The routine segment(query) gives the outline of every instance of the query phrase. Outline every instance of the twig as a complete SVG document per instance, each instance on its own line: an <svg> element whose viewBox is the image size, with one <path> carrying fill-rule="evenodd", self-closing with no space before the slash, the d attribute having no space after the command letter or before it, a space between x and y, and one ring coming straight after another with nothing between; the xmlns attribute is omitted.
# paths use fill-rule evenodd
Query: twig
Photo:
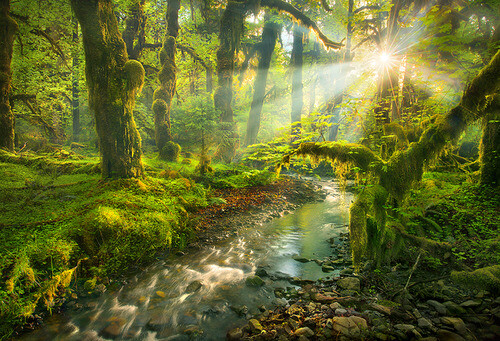
<svg viewBox="0 0 500 341"><path fill-rule="evenodd" d="M422 252L423 251L420 251L417 257L416 261L411 270L405 286L404 285L403 291L406 291L408 287L410 280L413 274L416 269L420 259Z"/></svg>

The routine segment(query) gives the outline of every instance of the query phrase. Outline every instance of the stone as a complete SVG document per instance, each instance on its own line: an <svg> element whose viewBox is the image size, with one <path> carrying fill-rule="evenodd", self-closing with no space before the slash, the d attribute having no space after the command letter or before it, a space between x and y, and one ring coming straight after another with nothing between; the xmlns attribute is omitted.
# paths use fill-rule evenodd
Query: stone
<svg viewBox="0 0 500 341"><path fill-rule="evenodd" d="M331 272L335 270L335 268L334 267L329 265L323 264L322 267L322 271L328 273L326 272Z"/></svg>
<svg viewBox="0 0 500 341"><path fill-rule="evenodd" d="M473 308L477 307L481 305L481 301L479 300L468 300L460 304L461 307L466 308Z"/></svg>
<svg viewBox="0 0 500 341"><path fill-rule="evenodd" d="M294 330L298 329L300 325L299 324L297 320L290 318L288 319L288 323L293 330Z"/></svg>
<svg viewBox="0 0 500 341"><path fill-rule="evenodd" d="M461 306L456 303L451 301L446 301L448 302L444 302L443 304L452 316L453 315L462 315L466 314L466 312L465 308Z"/></svg>
<svg viewBox="0 0 500 341"><path fill-rule="evenodd" d="M102 337L106 338L114 339L121 335L122 327L125 325L126 321L125 319L117 317L111 317L111 318L107 320L109 322L107 326L103 329L101 331L99 335L104 336Z"/></svg>
<svg viewBox="0 0 500 341"><path fill-rule="evenodd" d="M333 310L340 309L338 308L343 308L343 306L338 302L334 302L330 304L330 308Z"/></svg>
<svg viewBox="0 0 500 341"><path fill-rule="evenodd" d="M299 255L296 255L292 256L292 260L293 258L294 260L302 263L306 263L310 261L310 259L303 257L302 257Z"/></svg>
<svg viewBox="0 0 500 341"><path fill-rule="evenodd" d="M298 329L294 332L295 337L296 336L302 336L309 337L314 336L314 332L308 327L303 327Z"/></svg>
<svg viewBox="0 0 500 341"><path fill-rule="evenodd" d="M188 325L183 329L183 333L187 335L194 336L199 336L203 334L203 330L198 326L196 325Z"/></svg>
<svg viewBox="0 0 500 341"><path fill-rule="evenodd" d="M446 315L448 312L445 306L442 304L434 300L428 300L426 303L437 311L438 313L442 315Z"/></svg>
<svg viewBox="0 0 500 341"><path fill-rule="evenodd" d="M439 341L465 341L465 339L459 335L450 331L442 329L441 329L437 331L437 337Z"/></svg>
<svg viewBox="0 0 500 341"><path fill-rule="evenodd" d="M342 334L347 337L358 337L361 331L360 328L366 328L366 321L362 318L355 316L347 317L343 317L337 316L332 319L333 325L333 330L337 331L338 333ZM363 319L364 323L361 321Z"/></svg>
<svg viewBox="0 0 500 341"><path fill-rule="evenodd" d="M261 277L266 277L268 276L268 272L263 268L261 267L256 270L255 275Z"/></svg>
<svg viewBox="0 0 500 341"><path fill-rule="evenodd" d="M407 324L396 324L393 328L401 332L405 337L403 337L403 339L407 337L405 336L415 337L413 338L419 339L422 337L420 333L417 331L415 326Z"/></svg>
<svg viewBox="0 0 500 341"><path fill-rule="evenodd" d="M347 278L340 279L337 283L340 288L347 290L352 290L359 291L360 289L360 282L359 278L353 277L345 277Z"/></svg>
<svg viewBox="0 0 500 341"><path fill-rule="evenodd" d="M467 328L464 322L461 318L451 317L441 317L441 323L451 326L457 331L461 334L463 334L463 335L467 333Z"/></svg>
<svg viewBox="0 0 500 341"><path fill-rule="evenodd" d="M155 314L147 323L147 328L154 331L160 331L164 329L167 324L168 320L167 316L163 314Z"/></svg>
<svg viewBox="0 0 500 341"><path fill-rule="evenodd" d="M185 292L188 293L192 293L198 291L203 285L201 281L197 280L191 282L186 288Z"/></svg>
<svg viewBox="0 0 500 341"><path fill-rule="evenodd" d="M263 285L264 285L264 281L258 276L249 276L245 281L246 285L252 287L259 287Z"/></svg>
<svg viewBox="0 0 500 341"><path fill-rule="evenodd" d="M259 321L255 319L250 319L249 322L250 330L254 333L260 333L263 329L263 328Z"/></svg>
<svg viewBox="0 0 500 341"><path fill-rule="evenodd" d="M432 328L433 324L427 319L422 317L417 320L418 326L419 328L426 329Z"/></svg>
<svg viewBox="0 0 500 341"><path fill-rule="evenodd" d="M347 314L347 310L342 308L337 308L335 311L335 315L340 315L342 316Z"/></svg>
<svg viewBox="0 0 500 341"><path fill-rule="evenodd" d="M245 316L248 312L248 307L244 305L242 306L230 306L230 309L234 312L239 316L241 317Z"/></svg>

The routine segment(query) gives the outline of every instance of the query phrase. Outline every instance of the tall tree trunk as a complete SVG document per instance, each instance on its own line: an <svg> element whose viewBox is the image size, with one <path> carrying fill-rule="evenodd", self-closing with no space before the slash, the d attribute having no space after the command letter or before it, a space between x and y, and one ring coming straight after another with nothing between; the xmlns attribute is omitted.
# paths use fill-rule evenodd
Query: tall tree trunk
<svg viewBox="0 0 500 341"><path fill-rule="evenodd" d="M246 7L245 3L233 1L229 1L228 5L222 14L219 37L220 45L217 51L217 64L218 84L214 96L214 106L220 113L220 120L222 124L222 136L217 153L217 155L222 161L231 162L235 154L238 144L239 137L234 120L231 106L231 102L233 97L232 89L235 58L235 54L240 42L240 38L243 28L243 23L246 11Z"/></svg>
<svg viewBox="0 0 500 341"><path fill-rule="evenodd" d="M168 26L160 56L161 69L158 74L160 86L154 93L153 98L153 106L155 126L155 136L156 144L161 156L163 155L163 148L167 142L172 140L171 132L170 115L171 105L172 99L175 93L176 83L176 66L175 62L176 46L176 41L179 29L178 18L178 14L180 7L180 0L169 0L167 7L167 15L166 20Z"/></svg>
<svg viewBox="0 0 500 341"><path fill-rule="evenodd" d="M5 148L12 151L14 150L14 116L12 112L9 100L11 92L11 63L13 51L13 43L18 27L17 23L9 16L10 6L10 0L0 0L0 148Z"/></svg>
<svg viewBox="0 0 500 341"><path fill-rule="evenodd" d="M382 67L378 88L379 102L374 111L377 124L380 126L393 120L399 118L399 111L397 99L398 93L398 68L394 61L389 60ZM393 0L391 10L389 14L385 36L380 46L381 50L388 54L390 59L394 58L393 52L389 47L397 45L396 42L399 30L398 25L398 21L399 13L402 7L402 0Z"/></svg>
<svg viewBox="0 0 500 341"><path fill-rule="evenodd" d="M292 74L292 94L291 117L291 123L293 124L292 131L292 141L299 137L301 128L300 125L301 115L303 107L303 90L302 77L303 55L303 43L304 35L303 30L299 25L294 25L293 32L293 44L291 56Z"/></svg>
<svg viewBox="0 0 500 341"><path fill-rule="evenodd" d="M118 29L118 25L111 0L71 0L71 4L82 30L86 64L86 75L89 92L89 103L95 114L95 120L101 156L101 170L103 178L121 178L140 177L144 174L141 158L141 140L133 118L133 110L135 103L135 98L144 81L144 69L140 63L134 60L128 60L125 44Z"/></svg>
<svg viewBox="0 0 500 341"><path fill-rule="evenodd" d="M122 37L125 43L129 59L139 60L145 43L145 33L146 17L144 11L144 5L147 0L133 0L130 4L126 21L125 20L126 26L122 33Z"/></svg>
<svg viewBox="0 0 500 341"><path fill-rule="evenodd" d="M343 63L340 67L340 75L337 80L338 84L337 89L338 93L334 94L333 101L333 105L327 105L327 113L331 116L330 121L331 125L329 132L328 140L333 141L337 140L340 118L340 110L339 105L342 103L347 82L347 74L350 67L349 63L352 61L351 49L352 41L352 37L354 29L354 16L353 12L354 8L354 0L349 0L348 5L348 15L347 30L345 50L343 59Z"/></svg>
<svg viewBox="0 0 500 341"><path fill-rule="evenodd" d="M73 60L72 69L72 119L73 141L78 143L81 129L80 122L79 94L79 63L80 65L78 49L77 47L79 43L78 28L78 20L74 17L72 18L73 24L73 34L72 41L74 50L72 60Z"/></svg>
<svg viewBox="0 0 500 341"><path fill-rule="evenodd" d="M247 126L247 132L245 142L246 146L257 143L256 141L260 126L261 115L264 98L266 90L266 85L271 59L276 43L279 28L277 24L268 20L264 26L262 34L262 40L260 44L260 56L257 74L254 85L254 93Z"/></svg>

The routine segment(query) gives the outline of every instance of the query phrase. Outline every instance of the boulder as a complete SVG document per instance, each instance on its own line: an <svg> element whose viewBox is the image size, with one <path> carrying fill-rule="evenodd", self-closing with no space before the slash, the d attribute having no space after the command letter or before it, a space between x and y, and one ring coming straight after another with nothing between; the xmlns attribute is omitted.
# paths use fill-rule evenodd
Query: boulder
<svg viewBox="0 0 500 341"><path fill-rule="evenodd" d="M258 276L255 275L255 276L246 277L248 278L245 280L246 285L252 287L259 287L263 285L264 285L265 282Z"/></svg>
<svg viewBox="0 0 500 341"><path fill-rule="evenodd" d="M359 278L353 277L345 277L347 278L340 279L337 283L339 287L346 290L350 290L359 291L360 289L360 282Z"/></svg>

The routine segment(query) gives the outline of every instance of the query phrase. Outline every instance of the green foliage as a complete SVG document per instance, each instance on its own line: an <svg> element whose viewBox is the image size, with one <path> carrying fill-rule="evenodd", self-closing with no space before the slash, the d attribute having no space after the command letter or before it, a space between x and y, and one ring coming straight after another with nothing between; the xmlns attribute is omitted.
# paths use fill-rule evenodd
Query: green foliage
<svg viewBox="0 0 500 341"><path fill-rule="evenodd" d="M276 177L275 173L265 170L257 170L242 166L232 167L222 166L215 170L212 174L208 174L200 178L200 180L214 187L221 188L241 188L251 186L258 186L267 185L275 181Z"/></svg>

